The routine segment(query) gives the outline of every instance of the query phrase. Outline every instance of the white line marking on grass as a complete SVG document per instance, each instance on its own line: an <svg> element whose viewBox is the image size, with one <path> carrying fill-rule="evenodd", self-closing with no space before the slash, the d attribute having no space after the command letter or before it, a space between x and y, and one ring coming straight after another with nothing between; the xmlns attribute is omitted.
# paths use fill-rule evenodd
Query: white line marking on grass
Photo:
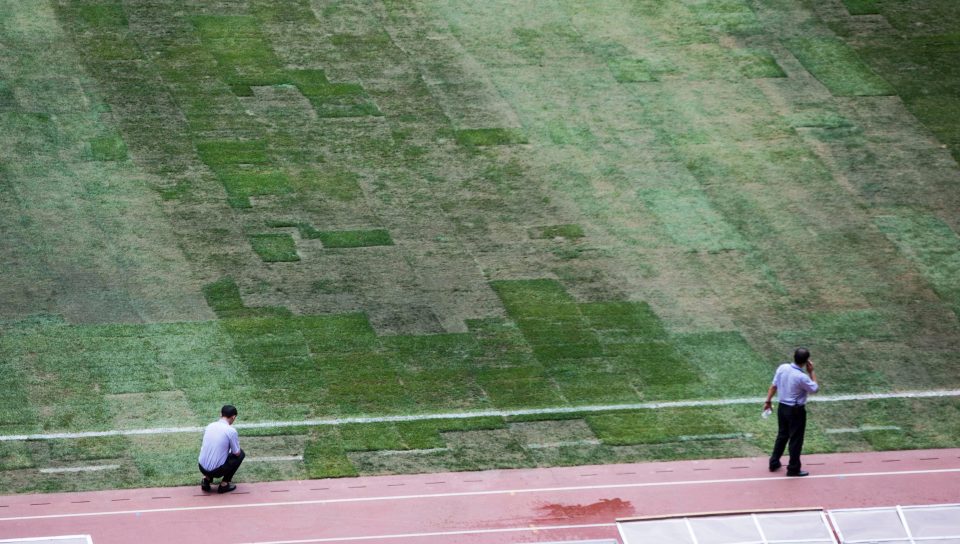
<svg viewBox="0 0 960 544"><path fill-rule="evenodd" d="M397 539L463 535L486 534L517 532L533 532L557 530L615 527L616 523L598 523L594 524L568 525L547 526L541 525L531 525L523 527L516 527L492 529L483 529L435 532L396 534L362 536L346 537L333 537L297 540L265 541L259 541L248 544L305 544L331 542L342 542L387 539ZM602 540L594 540L590 542L602 542Z"/></svg>
<svg viewBox="0 0 960 544"><path fill-rule="evenodd" d="M681 480L677 481L549 487L543 488L511 489L403 495L386 495L380 496L255 503L223 504L211 506L196 506L76 513L53 514L9 517L0 517L0 522L48 519L79 518L135 514L168 513L174 512L240 509L329 504L435 499L458 497L488 496L536 493L581 492L591 490L623 489L686 486L764 482L781 482L790 477L782 476L765 476L734 479ZM948 469L935 469L810 475L804 480L902 476L932 474L960 474L960 467ZM778 490L782 484L777 483Z"/></svg>
<svg viewBox="0 0 960 544"><path fill-rule="evenodd" d="M696 441L719 440L728 440L744 438L753 438L753 433L744 433L738 432L736 433L710 434L698 435L682 435L676 438L680 441Z"/></svg>
<svg viewBox="0 0 960 544"><path fill-rule="evenodd" d="M61 473L91 472L120 469L120 464L112 464L110 465L78 466L79 467L59 467L43 468L39 469L40 473L48 474Z"/></svg>
<svg viewBox="0 0 960 544"><path fill-rule="evenodd" d="M487 417L509 417L533 415L580 414L638 410L649 410L690 407L726 406L755 404L759 407L763 402L757 397L741 398L673 401L602 405L591 405L532 409L496 410L386 416L363 416L296 421L270 421L254 423L238 423L233 426L239 429L270 429L296 427L330 426L350 424L405 422L432 420L454 420ZM195 426L191 427L172 427L36 434L0 435L0 442L9 441L66 439L118 436L151 435L182 433L201 433L205 427ZM812 396L810 400L816 403L887 399L960 397L960 389L935 390Z"/></svg>
<svg viewBox="0 0 960 544"><path fill-rule="evenodd" d="M377 454L386 456L395 455L425 454L439 453L448 451L448 448L442 447L438 448L419 449L401 450L380 450L376 451ZM350 452L353 453L367 453L365 452Z"/></svg>
<svg viewBox="0 0 960 544"><path fill-rule="evenodd" d="M250 457L244 460L248 462L274 462L297 461L303 461L303 455L289 455L287 456L262 456Z"/></svg>
<svg viewBox="0 0 960 544"><path fill-rule="evenodd" d="M524 447L528 449L539 449L556 448L568 446L595 445L600 445L601 441L597 439L586 439L584 440L560 441L556 442L524 445Z"/></svg>
<svg viewBox="0 0 960 544"><path fill-rule="evenodd" d="M827 434L835 434L858 433L873 431L900 431L903 429L898 426L878 426L865 425L855 428L837 428L827 429L823 432Z"/></svg>

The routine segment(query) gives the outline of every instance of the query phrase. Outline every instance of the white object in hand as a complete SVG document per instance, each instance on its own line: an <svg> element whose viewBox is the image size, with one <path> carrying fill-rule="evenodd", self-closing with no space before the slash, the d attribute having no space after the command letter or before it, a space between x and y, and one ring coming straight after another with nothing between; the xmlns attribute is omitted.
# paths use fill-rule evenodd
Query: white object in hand
<svg viewBox="0 0 960 544"><path fill-rule="evenodd" d="M768 409L763 410L762 415L761 413L762 418L766 419L767 418L772 414L772 410L768 408Z"/></svg>

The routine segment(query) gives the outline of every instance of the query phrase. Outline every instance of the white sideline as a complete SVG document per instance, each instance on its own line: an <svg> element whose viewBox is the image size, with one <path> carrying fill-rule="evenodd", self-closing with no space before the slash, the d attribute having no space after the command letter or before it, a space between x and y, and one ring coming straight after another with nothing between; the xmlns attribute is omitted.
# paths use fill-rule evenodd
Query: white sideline
<svg viewBox="0 0 960 544"><path fill-rule="evenodd" d="M303 461L303 455L288 455L286 456L265 456L251 457L246 460L249 462L282 462Z"/></svg>
<svg viewBox="0 0 960 544"><path fill-rule="evenodd" d="M576 414L620 411L753 404L760 406L762 402L757 397L740 398L673 401L602 405L594 405L507 410L489 410L445 413L384 416L364 416L294 421L270 421L254 423L238 423L233 426L239 429L251 429L326 426L350 424L403 422L431 420L464 419L484 417L509 417L534 415ZM198 433L203 431L203 426L172 427L36 434L0 435L0 442L9 441L68 439L117 436L152 435L182 433ZM890 399L917 398L960 397L960 389L933 390L812 396L809 400L817 402L833 402Z"/></svg>
<svg viewBox="0 0 960 544"><path fill-rule="evenodd" d="M903 429L899 426L880 426L864 425L856 428L834 428L824 430L825 434L836 434L859 433L874 431L885 431L889 430L894 431L900 431Z"/></svg>
<svg viewBox="0 0 960 544"><path fill-rule="evenodd" d="M39 469L40 473L48 474L65 473L88 472L92 472L108 470L115 470L120 468L120 464L111 464L109 465L97 465L73 467L57 467L43 468Z"/></svg>

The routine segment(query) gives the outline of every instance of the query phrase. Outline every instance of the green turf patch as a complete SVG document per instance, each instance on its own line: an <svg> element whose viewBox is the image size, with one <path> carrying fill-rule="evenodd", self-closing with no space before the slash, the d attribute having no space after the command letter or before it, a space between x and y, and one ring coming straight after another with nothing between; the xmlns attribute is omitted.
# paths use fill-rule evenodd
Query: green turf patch
<svg viewBox="0 0 960 544"><path fill-rule="evenodd" d="M393 245L393 241L388 231L384 229L373 229L371 230L331 231L321 231L317 233L316 238L319 238L323 244L324 248L332 249L337 248L351 248L381 246L389 246Z"/></svg>
<svg viewBox="0 0 960 544"><path fill-rule="evenodd" d="M644 392L652 396L680 398L696 392L692 388L700 382L700 376L695 366L685 359L670 343L662 342L644 342L646 343L615 344L604 346L608 355L616 357L624 363L625 367L636 373L642 382Z"/></svg>
<svg viewBox="0 0 960 544"><path fill-rule="evenodd" d="M729 436L739 431L722 412L714 408L682 408L676 409L609 414L586 417L586 421L595 434L604 444L615 445L652 444L686 439Z"/></svg>
<svg viewBox="0 0 960 544"><path fill-rule="evenodd" d="M758 34L763 31L763 27L747 3L741 0L707 0L688 4L688 8L692 12L694 21L711 31L735 35L745 35Z"/></svg>
<svg viewBox="0 0 960 544"><path fill-rule="evenodd" d="M528 229L528 236L532 239L548 239L561 238L574 239L581 238L585 236L583 229L580 225L574 224L560 224L547 226L535 227Z"/></svg>
<svg viewBox="0 0 960 544"><path fill-rule="evenodd" d="M544 407L564 405L563 398L555 384L551 381L541 367L517 367L515 368L494 368L481 370L477 374L477 382L496 407L501 408Z"/></svg>
<svg viewBox="0 0 960 544"><path fill-rule="evenodd" d="M295 262L300 260L293 237L287 234L253 234L248 236L252 247L259 257L265 262Z"/></svg>
<svg viewBox="0 0 960 544"><path fill-rule="evenodd" d="M520 280L494 281L489 283L503 303L511 317L531 317L574 318L579 315L573 299L557 280L537 279L535 280Z"/></svg>
<svg viewBox="0 0 960 544"><path fill-rule="evenodd" d="M350 83L335 83L328 81L324 70L294 70L288 72L287 76L292 82L311 103L319 117L344 117L381 116L382 114L361 85Z"/></svg>
<svg viewBox="0 0 960 544"><path fill-rule="evenodd" d="M266 142L262 140L208 140L196 142L196 147L199 154L204 163L216 170L225 165L249 164L254 165L265 165L271 162L267 152Z"/></svg>
<svg viewBox="0 0 960 544"><path fill-rule="evenodd" d="M389 423L376 423L372 424L349 424L339 427L343 448L347 451L403 450L407 448L403 437L395 424Z"/></svg>
<svg viewBox="0 0 960 544"><path fill-rule="evenodd" d="M786 139L759 146L737 148L724 145L705 145L690 149L690 154L684 165L704 184L728 184L739 185L747 182L758 183L774 183L780 179L789 178L802 185L812 185L829 178L830 174L810 149L791 139ZM723 219L732 223L735 217L750 224L758 219L747 210L738 210L733 219L725 210ZM735 199L739 194L735 192L723 196L727 199ZM723 198L712 198L711 204L716 205L718 200L722 202ZM710 220L705 226L713 226L717 221ZM719 239L727 242L726 236Z"/></svg>
<svg viewBox="0 0 960 544"><path fill-rule="evenodd" d="M836 96L873 96L894 94L893 90L887 82L875 73L860 59L855 50L839 39L822 37L786 39L785 44L803 65L812 74Z"/></svg>
<svg viewBox="0 0 960 544"><path fill-rule="evenodd" d="M90 145L91 155L94 160L101 161L119 161L127 159L127 147L122 138L117 133L96 138L90 141Z"/></svg>
<svg viewBox="0 0 960 544"><path fill-rule="evenodd" d="M506 425L503 419L498 417L483 417L477 418L427 420L395 423L405 443L409 449L425 449L442 448L447 445L440 433L447 432L459 432L504 429Z"/></svg>
<svg viewBox="0 0 960 544"><path fill-rule="evenodd" d="M262 32L259 20L249 16L196 16L191 19L201 37L204 46L216 60L219 74L237 96L252 96L251 86L265 86L286 83L288 79L279 61Z"/></svg>
<svg viewBox="0 0 960 544"><path fill-rule="evenodd" d="M531 345L574 344L592 344L599 347L599 343L594 332L584 325L583 321L579 319L573 320L560 320L531 318L529 319L520 319L517 324L524 336Z"/></svg>
<svg viewBox="0 0 960 544"><path fill-rule="evenodd" d="M0 442L0 474L6 471L29 468L34 466L30 450L26 442Z"/></svg>
<svg viewBox="0 0 960 544"><path fill-rule="evenodd" d="M309 25L317 23L316 18L311 8L309 0L290 0L280 3L274 2L271 0L252 0L250 3L250 13L254 15L262 21L269 23L295 23L299 25Z"/></svg>
<svg viewBox="0 0 960 544"><path fill-rule="evenodd" d="M850 14L855 16L862 15L873 15L880 14L880 2L883 0L843 0L844 5Z"/></svg>
<svg viewBox="0 0 960 544"><path fill-rule="evenodd" d="M895 339L895 333L881 315L872 310L841 312L812 312L808 315L811 327L805 330L785 331L777 335L780 340L789 345L798 346L825 345L837 345L844 342L863 342L867 340L886 341ZM861 384L865 385L867 381L862 379Z"/></svg>
<svg viewBox="0 0 960 544"><path fill-rule="evenodd" d="M357 313L329 316L304 316L296 319L296 326L303 336L313 354L360 352L377 350L380 345L380 340L376 335L366 315Z"/></svg>
<svg viewBox="0 0 960 544"><path fill-rule="evenodd" d="M473 378L473 362L478 352L478 347L471 334L440 334L436 335L402 336L383 337L382 341L388 358L398 370L408 398L417 405L417 412L432 409L451 410L476 408L486 402L486 397Z"/></svg>
<svg viewBox="0 0 960 544"><path fill-rule="evenodd" d="M599 336L603 343L627 343L639 340L660 340L665 339L667 334L660 320L646 302L606 302L581 304L578 306L587 323Z"/></svg>
<svg viewBox="0 0 960 544"><path fill-rule="evenodd" d="M672 343L685 360L696 366L703 379L701 387L704 395L714 398L730 397L757 394L764 389L763 385L772 378L775 365L762 360L739 332L704 332L678 335L672 338Z"/></svg>
<svg viewBox="0 0 960 544"><path fill-rule="evenodd" d="M392 357L406 367L410 368L429 369L441 367L450 367L455 368L468 366L479 353L479 348L472 334L435 334L433 335L408 335L387 336L382 338L383 347L390 352Z"/></svg>
<svg viewBox="0 0 960 544"><path fill-rule="evenodd" d="M304 462L306 466L308 477L313 478L346 477L358 475L356 470L347 457L341 442L338 429L334 428L317 428L311 434L304 452Z"/></svg>
<svg viewBox="0 0 960 544"><path fill-rule="evenodd" d="M194 470L186 471L184 467L195 468L197 463L197 452L198 436L190 434L171 434L167 435L155 435L139 436L132 438L131 456L142 478L156 482L160 485L183 485L187 483L194 483L195 475Z"/></svg>
<svg viewBox="0 0 960 544"><path fill-rule="evenodd" d="M786 74L769 51L754 49L735 49L731 51L731 62L743 77L748 78L782 78L787 77Z"/></svg>
<svg viewBox="0 0 960 544"><path fill-rule="evenodd" d="M247 307L243 302L237 284L233 278L225 277L218 281L204 286L203 291L208 304L221 318L266 315L289 315L290 311L280 307Z"/></svg>
<svg viewBox="0 0 960 544"><path fill-rule="evenodd" d="M523 144L528 143L526 136L520 131L516 129L490 128L482 129L464 129L455 131L455 138L458 143L465 146L481 146L502 145Z"/></svg>
<svg viewBox="0 0 960 544"><path fill-rule="evenodd" d="M676 71L676 67L668 63L639 58L617 58L608 59L607 63L616 81L621 83L650 82L659 81L662 74L668 74Z"/></svg>
<svg viewBox="0 0 960 544"><path fill-rule="evenodd" d="M396 424L397 429L401 435L404 442L410 449L432 449L445 447L445 443L440 434L440 431L435 421L415 421L413 422L401 422Z"/></svg>
<svg viewBox="0 0 960 544"><path fill-rule="evenodd" d="M12 89L8 83L0 79L0 112L10 111L16 109L17 102Z"/></svg>
<svg viewBox="0 0 960 544"><path fill-rule="evenodd" d="M73 439L60 439L44 441L43 443L49 451L48 455L51 460L67 462L78 461L86 461L104 459L118 459L125 456L130 446L129 441L124 437L113 436L109 437L92 437Z"/></svg>
<svg viewBox="0 0 960 544"><path fill-rule="evenodd" d="M669 189L643 190L642 196L651 210L663 224L666 231L676 244L689 251L703 251L714 252L738 249L744 249L748 246L738 233L712 206L704 193L696 189L682 190Z"/></svg>
<svg viewBox="0 0 960 544"><path fill-rule="evenodd" d="M327 395L325 401L334 405L339 413L355 415L362 414L377 415L412 412L415 406L401 380L401 373L391 361L383 355L362 353L317 358L316 363Z"/></svg>
<svg viewBox="0 0 960 544"><path fill-rule="evenodd" d="M530 346L519 329L513 321L495 318L482 320L467 320L467 326L476 339L478 346L478 355L475 360L477 367L490 368L541 367L534 355Z"/></svg>
<svg viewBox="0 0 960 544"><path fill-rule="evenodd" d="M352 202L362 198L364 194L359 182L359 176L352 172L344 170L327 171L323 170L311 170L303 173L300 177L302 186L319 192L330 199L341 202Z"/></svg>
<svg viewBox="0 0 960 544"><path fill-rule="evenodd" d="M219 178L223 184L228 196L228 201L233 208L250 208L250 197L273 195L280 195L290 193L292 189L289 177L283 171L271 169L249 168L226 168L217 173Z"/></svg>
<svg viewBox="0 0 960 544"><path fill-rule="evenodd" d="M79 19L86 25L93 28L114 27L126 27L128 24L128 20L123 8L122 3L118 1L114 2L107 1L100 3L85 3L73 2L75 5L75 12Z"/></svg>
<svg viewBox="0 0 960 544"><path fill-rule="evenodd" d="M812 111L794 114L786 117L791 127L798 128L844 129L854 128L854 124L848 119L834 112L824 111Z"/></svg>
<svg viewBox="0 0 960 544"><path fill-rule="evenodd" d="M889 215L876 218L875 222L891 242L914 263L944 301L952 306L954 312L960 315L960 237L943 221L932 215L906 212L898 215Z"/></svg>
<svg viewBox="0 0 960 544"><path fill-rule="evenodd" d="M567 402L574 405L635 403L640 401L637 376L610 368L608 361L596 357L590 358L585 356L577 359L554 359L548 366L548 375L556 383Z"/></svg>
<svg viewBox="0 0 960 544"><path fill-rule="evenodd" d="M489 408L489 401L475 379L472 370L467 368L442 368L417 369L405 368L400 372L400 379L404 385L406 396L413 404L411 410L418 412L455 411Z"/></svg>
<svg viewBox="0 0 960 544"><path fill-rule="evenodd" d="M35 413L29 398L29 393L26 388L27 380L23 373L23 369L11 350L12 339L5 339L0 335L0 387L5 393L0 399L0 431L13 432L30 428L37 420L38 414Z"/></svg>
<svg viewBox="0 0 960 544"><path fill-rule="evenodd" d="M699 80L721 79L732 80L763 78L781 78L787 76L768 50L760 49L750 49L730 48L715 44L695 44L683 48L684 53L677 62L677 71L685 75L686 79Z"/></svg>

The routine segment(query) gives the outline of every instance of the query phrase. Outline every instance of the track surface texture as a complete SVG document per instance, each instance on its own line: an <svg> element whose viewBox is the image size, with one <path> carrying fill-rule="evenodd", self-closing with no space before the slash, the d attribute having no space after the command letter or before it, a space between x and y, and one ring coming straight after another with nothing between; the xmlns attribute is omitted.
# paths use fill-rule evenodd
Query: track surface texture
<svg viewBox="0 0 960 544"><path fill-rule="evenodd" d="M185 487L0 497L0 539L89 534L95 544L128 543L148 544L155 543L430 542L481 544L601 539L618 540L615 521L620 518L718 511L811 507L838 508L951 503L960 502L960 449L807 455L803 464L812 474L805 478L787 478L783 471L768 473L765 458L749 458L456 473L426 474L242 484L231 495L203 494L198 487Z"/></svg>

